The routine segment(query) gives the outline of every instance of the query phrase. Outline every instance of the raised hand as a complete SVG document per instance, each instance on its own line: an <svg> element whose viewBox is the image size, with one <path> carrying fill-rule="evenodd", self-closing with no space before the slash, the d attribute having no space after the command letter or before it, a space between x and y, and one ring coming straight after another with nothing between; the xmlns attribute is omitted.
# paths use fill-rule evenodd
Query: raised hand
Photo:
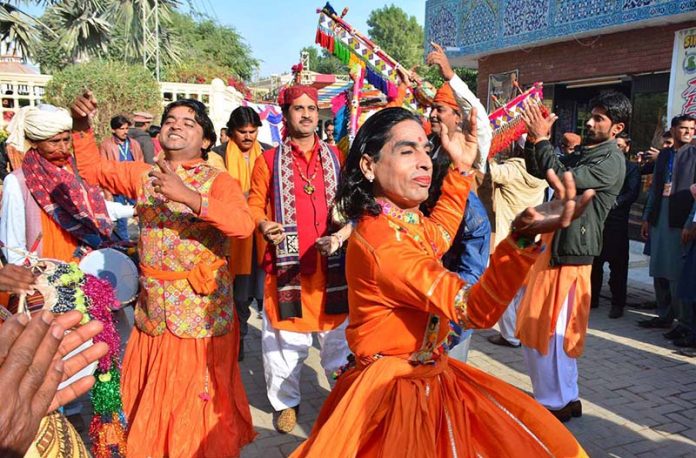
<svg viewBox="0 0 696 458"><path fill-rule="evenodd" d="M13 316L0 327L0 386L3 386L3 401L0 405L0 455L23 456L37 433L41 419L49 412L85 393L94 383L94 377L86 377L57 392L57 385L107 353L109 347L104 343L99 343L64 362L62 357L101 331L102 325L94 320L65 336L65 330L78 325L82 317L81 312L73 311L56 318L50 312L43 312L32 319L23 314Z"/></svg>
<svg viewBox="0 0 696 458"><path fill-rule="evenodd" d="M533 208L529 207L517 216L511 225L513 233L530 238L539 234L552 232L568 227L572 221L580 216L591 201L595 194L594 190L587 190L580 196L576 198L576 188L572 172L564 172L562 183L551 168L547 172L547 180L554 190L555 199Z"/></svg>
<svg viewBox="0 0 696 458"><path fill-rule="evenodd" d="M76 130L85 130L89 129L91 119L93 118L97 111L97 101L92 92L86 89L85 92L76 98L71 107L71 112L73 119L73 128Z"/></svg>
<svg viewBox="0 0 696 458"><path fill-rule="evenodd" d="M545 118L538 103L533 101L525 100L524 103L524 109L522 112L521 117L526 126L527 130L531 140L540 139L542 138L549 139L550 137L551 128L558 118L553 112Z"/></svg>
<svg viewBox="0 0 696 458"><path fill-rule="evenodd" d="M199 193L186 186L182 180L171 168L164 157L164 155L160 155L156 163L161 171L152 170L148 175L153 178L152 182L154 191L161 195L166 199L185 204L191 208L196 214L200 213L201 201L201 197Z"/></svg>
<svg viewBox="0 0 696 458"><path fill-rule="evenodd" d="M448 59L442 47L436 43L431 42L431 46L433 47L433 51L430 52L426 58L426 63L429 65L437 65L443 78L447 81L451 80L455 75L454 71L453 71Z"/></svg>
<svg viewBox="0 0 696 458"><path fill-rule="evenodd" d="M441 122L440 138L443 149L451 158L452 164L461 171L468 171L476 160L478 149L476 108L471 108L469 115L469 127L466 132L454 132L451 136L446 125Z"/></svg>

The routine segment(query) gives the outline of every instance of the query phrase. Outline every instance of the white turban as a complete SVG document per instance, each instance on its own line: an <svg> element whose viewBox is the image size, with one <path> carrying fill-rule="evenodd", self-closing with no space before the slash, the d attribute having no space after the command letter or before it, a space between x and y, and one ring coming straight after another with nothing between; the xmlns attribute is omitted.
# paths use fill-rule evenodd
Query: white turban
<svg viewBox="0 0 696 458"><path fill-rule="evenodd" d="M9 136L6 143L25 153L30 147L28 140L32 140L39 141L48 139L62 132L72 129L73 121L69 112L65 109L46 104L43 104L36 107L29 106L23 107L18 111L12 119L8 127Z"/></svg>

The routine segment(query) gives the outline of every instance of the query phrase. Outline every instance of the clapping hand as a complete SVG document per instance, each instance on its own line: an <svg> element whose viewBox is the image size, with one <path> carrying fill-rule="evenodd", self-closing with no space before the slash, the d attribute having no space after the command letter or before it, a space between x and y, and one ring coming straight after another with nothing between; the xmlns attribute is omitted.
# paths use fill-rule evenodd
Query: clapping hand
<svg viewBox="0 0 696 458"><path fill-rule="evenodd" d="M545 118L538 103L527 99L524 102L524 109L521 114L521 118L525 124L530 140L532 140L543 138L549 139L552 126L558 118L554 113L549 114L549 116Z"/></svg>
<svg viewBox="0 0 696 458"><path fill-rule="evenodd" d="M594 190L587 190L580 196L576 198L576 188L572 172L564 172L562 182L550 168L547 172L547 181L554 190L555 199L535 207L529 207L516 217L512 225L514 233L525 237L532 238L538 234L554 232L568 227L572 221L580 216L591 201L595 194Z"/></svg>
<svg viewBox="0 0 696 458"><path fill-rule="evenodd" d="M455 132L450 138L449 130L445 124L441 122L440 138L442 146L445 151L450 157L453 165L461 171L469 171L476 159L478 150L476 108L471 108L469 115L469 127L466 132Z"/></svg>
<svg viewBox="0 0 696 458"><path fill-rule="evenodd" d="M78 325L82 317L80 312L74 311L55 317L51 313L44 311L30 320L26 314L15 315L0 326L0 384L3 388L3 401L0 405L0 454L23 456L37 433L41 419L48 413L86 393L94 383L94 376L85 377L58 391L58 385L107 353L109 347L101 341L64 361L63 357L99 333L104 327L95 319L65 335L65 331Z"/></svg>

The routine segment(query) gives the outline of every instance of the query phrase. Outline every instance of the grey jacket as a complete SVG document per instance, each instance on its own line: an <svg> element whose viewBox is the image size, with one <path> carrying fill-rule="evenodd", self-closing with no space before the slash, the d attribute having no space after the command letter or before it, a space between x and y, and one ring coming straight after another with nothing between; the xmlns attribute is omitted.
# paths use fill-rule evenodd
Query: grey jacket
<svg viewBox="0 0 696 458"><path fill-rule="evenodd" d="M622 187L626 170L625 160L618 148L615 140L609 140L591 148L583 147L575 154L566 157L563 162L555 155L553 147L549 141L542 141L536 144L527 141L525 148L525 159L528 173L540 178L545 178L547 169L553 169L559 177L566 171L571 171L574 177L578 195L589 189L593 189L597 194L580 217L572 222L570 226L554 233L550 265L589 265L593 263L593 258L601 253L603 226L608 213L613 206Z"/></svg>

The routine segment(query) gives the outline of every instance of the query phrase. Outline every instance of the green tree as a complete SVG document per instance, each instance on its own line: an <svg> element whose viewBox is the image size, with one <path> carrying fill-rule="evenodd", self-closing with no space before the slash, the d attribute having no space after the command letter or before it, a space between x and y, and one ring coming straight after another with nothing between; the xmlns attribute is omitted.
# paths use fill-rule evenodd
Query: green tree
<svg viewBox="0 0 696 458"><path fill-rule="evenodd" d="M37 45L40 43L40 35L41 31L47 29L40 21L16 7L13 3L41 4L46 5L56 2L52 0L38 0L21 2L17 0L12 2L0 2L0 41L12 42L23 56L32 56L36 54Z"/></svg>
<svg viewBox="0 0 696 458"><path fill-rule="evenodd" d="M310 70L313 71L324 74L348 74L349 70L347 66L343 65L341 61L331 54L325 49L319 49L315 46L309 46L302 48L301 52L309 52Z"/></svg>
<svg viewBox="0 0 696 458"><path fill-rule="evenodd" d="M424 34L423 29L414 16L410 16L401 8L392 4L383 8L374 10L370 14L367 21L369 37L382 49L406 68L410 68L423 61L423 50Z"/></svg>
<svg viewBox="0 0 696 458"><path fill-rule="evenodd" d="M101 60L95 60L86 63L71 65L53 75L53 79L47 84L45 98L47 102L60 106L68 107L87 87L93 92L99 103L99 108L93 122L98 139L106 138L110 133L109 122L112 117L118 114L123 114L129 116L136 111L147 111L156 114L161 112L161 96L159 86L150 71L141 65L131 65L120 62Z"/></svg>
<svg viewBox="0 0 696 458"><path fill-rule="evenodd" d="M69 56L73 62L85 62L94 57L104 55L107 51L112 27L106 15L105 2L97 0L64 0L52 8L48 16L51 30L59 30L58 40L65 54Z"/></svg>
<svg viewBox="0 0 696 458"><path fill-rule="evenodd" d="M202 15L196 21L190 16L175 12L172 15L172 22L171 29L181 47L181 64L170 65L167 74L177 74L177 66L183 69L199 67L208 69L204 77L219 77L223 79L232 76L248 81L259 66L259 61L252 56L251 50L244 40L233 27L222 25ZM212 69L218 69L220 74L212 74L208 72Z"/></svg>

